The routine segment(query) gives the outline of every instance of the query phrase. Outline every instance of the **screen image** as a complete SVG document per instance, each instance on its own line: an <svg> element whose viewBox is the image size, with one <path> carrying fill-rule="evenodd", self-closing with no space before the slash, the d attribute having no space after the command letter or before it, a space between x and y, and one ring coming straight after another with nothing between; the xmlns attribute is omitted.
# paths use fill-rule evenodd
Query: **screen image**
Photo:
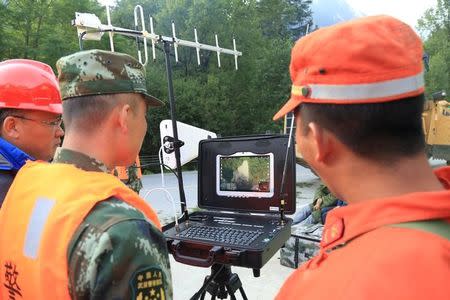
<svg viewBox="0 0 450 300"><path fill-rule="evenodd" d="M273 194L273 154L256 154L249 152L242 152L227 156L218 155L217 160L217 194L221 196L240 197L271 197Z"/></svg>

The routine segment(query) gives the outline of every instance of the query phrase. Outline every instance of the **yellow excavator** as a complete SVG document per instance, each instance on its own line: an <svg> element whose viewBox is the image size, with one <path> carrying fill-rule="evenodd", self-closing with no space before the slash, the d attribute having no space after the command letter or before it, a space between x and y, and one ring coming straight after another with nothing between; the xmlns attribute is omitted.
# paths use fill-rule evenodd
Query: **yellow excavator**
<svg viewBox="0 0 450 300"><path fill-rule="evenodd" d="M450 104L445 91L440 91L432 94L431 99L426 101L424 107L424 111L422 114L422 121L428 156L433 158L446 160L448 166L450 163Z"/></svg>

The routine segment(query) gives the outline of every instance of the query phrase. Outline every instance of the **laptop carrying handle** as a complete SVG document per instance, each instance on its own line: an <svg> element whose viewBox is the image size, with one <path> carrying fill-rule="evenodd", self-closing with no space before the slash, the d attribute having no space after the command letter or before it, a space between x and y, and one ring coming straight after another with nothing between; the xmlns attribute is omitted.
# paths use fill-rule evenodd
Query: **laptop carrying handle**
<svg viewBox="0 0 450 300"><path fill-rule="evenodd" d="M192 265L200 267L208 267L212 266L215 261L215 256L223 252L223 247L219 246L213 246L208 252L208 256L205 258L192 257L190 256L181 254L182 241L177 240L172 242L171 247L173 251L173 256L176 261L185 264Z"/></svg>

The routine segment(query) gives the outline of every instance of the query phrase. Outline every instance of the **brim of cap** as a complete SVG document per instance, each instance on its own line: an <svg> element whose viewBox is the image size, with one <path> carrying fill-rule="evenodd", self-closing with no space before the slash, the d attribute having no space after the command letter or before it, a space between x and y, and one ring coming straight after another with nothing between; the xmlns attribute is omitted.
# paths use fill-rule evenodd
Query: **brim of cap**
<svg viewBox="0 0 450 300"><path fill-rule="evenodd" d="M146 93L142 93L144 96L145 100L147 100L150 106L158 107L166 105L165 104L165 103L157 98Z"/></svg>
<svg viewBox="0 0 450 300"><path fill-rule="evenodd" d="M302 101L300 97L291 97L279 111L273 116L273 120L275 121L279 119L295 109L298 106L302 103Z"/></svg>

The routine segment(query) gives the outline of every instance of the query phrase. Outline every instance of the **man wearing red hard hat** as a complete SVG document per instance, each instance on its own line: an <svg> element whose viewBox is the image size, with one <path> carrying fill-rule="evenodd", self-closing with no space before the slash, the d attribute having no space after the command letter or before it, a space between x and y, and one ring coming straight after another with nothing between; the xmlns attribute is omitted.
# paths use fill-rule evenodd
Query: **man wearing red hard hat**
<svg viewBox="0 0 450 300"><path fill-rule="evenodd" d="M421 120L424 98L424 88L421 40L409 26L390 16L372 16L358 19L318 30L300 39L292 50L290 68L292 83L291 97L275 116L275 120L293 110L296 121L296 139L298 150L335 196L347 201L350 205L334 209L328 214L318 255L304 264L289 277L279 292L277 299L448 299L450 292L450 185L450 166L432 170L425 154Z"/></svg>
<svg viewBox="0 0 450 300"><path fill-rule="evenodd" d="M0 207L17 171L24 165L26 160L42 160L47 161L51 159L64 134L61 125L62 104L57 79L50 66L37 61L21 59L13 59L0 62Z"/></svg>

